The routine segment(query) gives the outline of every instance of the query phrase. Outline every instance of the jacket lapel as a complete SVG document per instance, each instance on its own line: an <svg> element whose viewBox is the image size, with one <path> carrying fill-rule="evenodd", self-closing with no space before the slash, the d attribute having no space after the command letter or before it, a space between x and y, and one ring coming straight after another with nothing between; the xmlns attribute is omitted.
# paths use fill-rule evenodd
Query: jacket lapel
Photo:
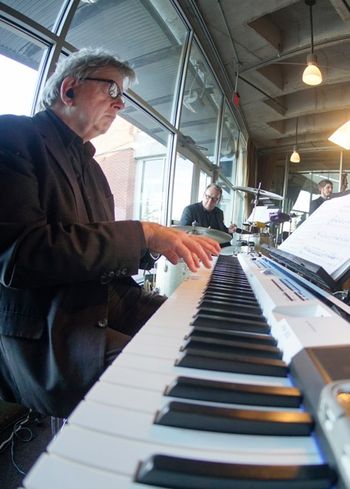
<svg viewBox="0 0 350 489"><path fill-rule="evenodd" d="M76 204L76 210L79 217L83 222L87 221L88 217L85 205L77 179L72 165L68 164L69 158L68 154L62 142L62 139L56 127L48 115L44 112L39 112L34 116L33 120L41 135L49 153L61 168L69 183L73 192Z"/></svg>

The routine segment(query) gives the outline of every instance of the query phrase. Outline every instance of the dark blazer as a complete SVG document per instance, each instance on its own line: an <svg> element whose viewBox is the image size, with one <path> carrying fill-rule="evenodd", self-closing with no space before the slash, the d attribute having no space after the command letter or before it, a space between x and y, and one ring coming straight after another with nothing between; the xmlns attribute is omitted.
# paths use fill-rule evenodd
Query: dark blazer
<svg viewBox="0 0 350 489"><path fill-rule="evenodd" d="M130 276L137 273L140 259L145 252L145 242L141 224L134 221L114 222L114 202L108 183L97 162L91 159L100 215L98 222L90 223L74 170L67 162L67 152L63 146L57 128L45 111L33 117L0 116L0 397L9 401L16 401L41 412L65 417L102 373L106 338L108 281L115 277L134 286Z"/></svg>

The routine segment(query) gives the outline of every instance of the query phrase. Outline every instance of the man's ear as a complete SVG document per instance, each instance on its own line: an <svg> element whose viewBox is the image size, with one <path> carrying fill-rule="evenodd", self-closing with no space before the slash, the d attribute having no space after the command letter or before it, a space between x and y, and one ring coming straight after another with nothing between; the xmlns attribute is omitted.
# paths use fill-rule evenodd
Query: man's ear
<svg viewBox="0 0 350 489"><path fill-rule="evenodd" d="M77 80L73 77L70 77L70 76L65 78L62 82L60 90L60 97L63 103L68 105L72 103L72 101L74 98L75 94L74 89L77 85L78 84Z"/></svg>

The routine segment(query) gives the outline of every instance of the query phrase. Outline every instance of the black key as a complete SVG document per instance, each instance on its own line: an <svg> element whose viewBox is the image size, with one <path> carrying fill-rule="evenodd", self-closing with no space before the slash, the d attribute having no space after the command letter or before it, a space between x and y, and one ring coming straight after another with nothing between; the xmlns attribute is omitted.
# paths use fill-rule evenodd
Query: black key
<svg viewBox="0 0 350 489"><path fill-rule="evenodd" d="M210 280L207 285L206 290L210 290L217 291L235 288L237 288L241 287L242 289L242 293L254 294L254 292L249 282L241 283L241 285L239 285L233 281L232 280L230 284L225 280L221 279L218 279L214 280Z"/></svg>
<svg viewBox="0 0 350 489"><path fill-rule="evenodd" d="M239 287L252 291L252 288L249 282L246 278L235 276L237 277L231 276L233 277L212 276L209 282L208 281L208 285L215 285L222 286L220 285Z"/></svg>
<svg viewBox="0 0 350 489"><path fill-rule="evenodd" d="M245 409L237 409L177 401L171 401L155 414L154 424L176 427L186 429L226 433L257 435L280 436L308 436L312 432L314 425L313 419L308 413L301 411L268 411Z"/></svg>
<svg viewBox="0 0 350 489"><path fill-rule="evenodd" d="M255 320L259 320L266 321L260 310L258 313L257 313L244 310L240 310L228 309L217 307L208 307L198 306L198 313L201 313L211 315L218 315L229 319L233 317L234 318L250 319Z"/></svg>
<svg viewBox="0 0 350 489"><path fill-rule="evenodd" d="M233 301L212 300L203 299L199 302L198 309L214 309L218 307L221 310L233 311L237 312L237 311L253 313L262 316L262 312L260 306L235 302Z"/></svg>
<svg viewBox="0 0 350 489"><path fill-rule="evenodd" d="M205 300L212 301L218 300L226 303L240 305L244 305L260 307L259 303L256 299L248 298L235 295L229 294L225 294L205 293L202 298L201 301Z"/></svg>
<svg viewBox="0 0 350 489"><path fill-rule="evenodd" d="M204 294L200 302L206 301L211 302L218 301L222 301L223 303L230 304L240 305L244 306L245 305L253 307L260 307L259 303L256 300L243 298L238 298L234 295L230 295L229 297L225 296L220 296L217 294L212 294L206 293L208 294Z"/></svg>
<svg viewBox="0 0 350 489"><path fill-rule="evenodd" d="M242 295L253 298L255 297L254 293L250 286L248 285L231 284L219 282L218 283L210 282L206 290L209 291L216 291L220 290L224 291L229 292L232 294L236 293Z"/></svg>
<svg viewBox="0 0 350 489"><path fill-rule="evenodd" d="M266 333L270 333L270 327L265 321L247 320L248 319L232 318L228 319L218 315L212 315L201 313L195 315L191 324L193 326L204 326L211 327L244 331L249 332Z"/></svg>
<svg viewBox="0 0 350 489"><path fill-rule="evenodd" d="M208 286L206 290L204 291L203 296L214 296L218 297L221 296L229 298L238 298L244 300L249 300L257 302L256 297L253 291L249 292L235 291L235 292L234 296L231 289L230 291L230 288L226 288L225 289L223 285L222 286L218 286L212 287Z"/></svg>
<svg viewBox="0 0 350 489"><path fill-rule="evenodd" d="M257 344L250 342L228 340L226 339L217 339L201 337L197 337L188 339L185 344L181 346L180 351L184 351L189 348L193 348L199 350L228 353L228 354L251 355L267 358L282 359L282 353L280 349L274 346Z"/></svg>
<svg viewBox="0 0 350 489"><path fill-rule="evenodd" d="M216 339L230 339L240 341L251 342L261 344L267 344L275 346L277 345L277 340L270 335L266 334L261 334L231 330L224 330L219 328L211 327L193 327L191 332L189 334L185 335L185 339L200 337L204 337Z"/></svg>
<svg viewBox="0 0 350 489"><path fill-rule="evenodd" d="M326 464L314 465L259 465L216 462L155 454L139 464L133 481L144 484L174 489L331 489L335 484L337 477L335 471Z"/></svg>
<svg viewBox="0 0 350 489"><path fill-rule="evenodd" d="M208 370L230 372L245 374L261 375L281 377L286 377L288 373L288 367L286 363L281 360L270 359L253 356L234 355L225 353L199 351L195 349L187 349L175 362L175 366Z"/></svg>
<svg viewBox="0 0 350 489"><path fill-rule="evenodd" d="M302 399L301 393L299 389L292 387L286 387L246 384L237 383L179 376L169 385L165 388L164 395L174 397L223 403L242 404L265 406L284 407L295 408L299 407Z"/></svg>

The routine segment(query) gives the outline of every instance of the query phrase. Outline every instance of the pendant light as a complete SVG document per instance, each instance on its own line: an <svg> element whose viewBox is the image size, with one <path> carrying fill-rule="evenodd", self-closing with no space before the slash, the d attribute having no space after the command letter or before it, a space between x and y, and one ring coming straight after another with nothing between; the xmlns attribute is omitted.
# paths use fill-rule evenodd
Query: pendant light
<svg viewBox="0 0 350 489"><path fill-rule="evenodd" d="M322 81L322 75L320 70L317 64L317 58L314 53L313 30L313 25L312 8L315 4L317 0L305 0L305 4L309 6L310 16L311 43L311 53L307 57L307 66L304 71L302 77L302 81L306 84L314 86L319 85Z"/></svg>
<svg viewBox="0 0 350 489"><path fill-rule="evenodd" d="M350 120L349 120L337 129L328 139L330 141L334 143L347 150L349 150L350 148Z"/></svg>
<svg viewBox="0 0 350 489"><path fill-rule="evenodd" d="M295 145L293 151L290 158L290 162L295 163L299 163L300 161L300 156L297 149L297 140L298 122L298 117L296 120L296 126L295 141Z"/></svg>

